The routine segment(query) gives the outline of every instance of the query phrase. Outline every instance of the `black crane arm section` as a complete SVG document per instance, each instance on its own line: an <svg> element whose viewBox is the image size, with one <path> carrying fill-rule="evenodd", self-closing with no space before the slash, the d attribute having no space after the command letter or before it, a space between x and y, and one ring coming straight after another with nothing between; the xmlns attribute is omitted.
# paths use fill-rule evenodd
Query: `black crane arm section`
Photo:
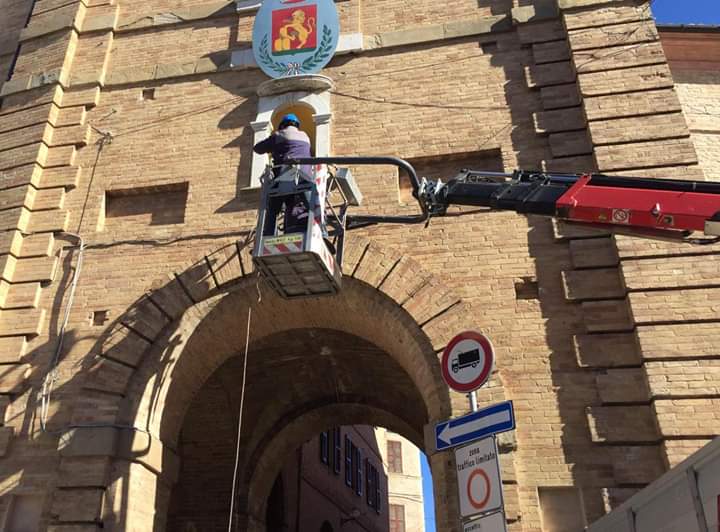
<svg viewBox="0 0 720 532"><path fill-rule="evenodd" d="M511 174L470 170L464 170L446 182L420 179L408 161L393 157L320 157L287 161L293 164L394 165L407 173L419 206L419 214L402 216L362 215L347 215L347 230L379 223L422 223L434 216L445 216L450 206L480 206L492 209L547 216L588 227L599 227L614 233L703 244L714 243L720 239L720 183L699 181L608 176L600 174L570 174L536 171L516 171ZM689 236L697 230L713 238L697 239Z"/></svg>

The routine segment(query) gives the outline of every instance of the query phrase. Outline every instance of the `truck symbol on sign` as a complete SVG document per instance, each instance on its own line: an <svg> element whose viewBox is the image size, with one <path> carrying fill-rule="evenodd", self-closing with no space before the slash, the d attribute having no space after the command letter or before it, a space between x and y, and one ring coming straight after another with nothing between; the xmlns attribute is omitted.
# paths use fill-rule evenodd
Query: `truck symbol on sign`
<svg viewBox="0 0 720 532"><path fill-rule="evenodd" d="M452 360L451 368L453 373L457 373L461 369L472 366L473 368L477 366L480 361L480 354L479 349L474 349L463 353L459 353L457 357Z"/></svg>

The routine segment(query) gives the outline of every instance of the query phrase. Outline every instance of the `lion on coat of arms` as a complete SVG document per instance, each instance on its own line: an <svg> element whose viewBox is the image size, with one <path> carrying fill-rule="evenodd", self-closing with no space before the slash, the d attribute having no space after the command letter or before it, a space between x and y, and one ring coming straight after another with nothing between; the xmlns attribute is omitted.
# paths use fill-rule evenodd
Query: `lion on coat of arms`
<svg viewBox="0 0 720 532"><path fill-rule="evenodd" d="M273 42L273 50L277 52L286 51L294 49L303 49L310 35L315 29L315 19L312 17L306 19L306 15L303 10L299 9L292 12L291 19L284 21L278 32L279 37Z"/></svg>

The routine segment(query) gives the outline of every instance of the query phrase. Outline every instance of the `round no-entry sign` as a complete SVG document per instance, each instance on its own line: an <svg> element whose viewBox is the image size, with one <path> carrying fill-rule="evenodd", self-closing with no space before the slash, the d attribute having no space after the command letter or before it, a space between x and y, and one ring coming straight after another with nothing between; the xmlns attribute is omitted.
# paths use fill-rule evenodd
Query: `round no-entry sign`
<svg viewBox="0 0 720 532"><path fill-rule="evenodd" d="M464 447L458 448L455 452L461 517L468 517L476 514L495 511L503 507L502 487L496 443L494 437L488 437Z"/></svg>
<svg viewBox="0 0 720 532"><path fill-rule="evenodd" d="M494 353L492 345L486 335L473 331L465 331L455 336L448 344L444 350L441 363L444 380L450 388L458 392L467 393L478 389L488 380L494 361Z"/></svg>

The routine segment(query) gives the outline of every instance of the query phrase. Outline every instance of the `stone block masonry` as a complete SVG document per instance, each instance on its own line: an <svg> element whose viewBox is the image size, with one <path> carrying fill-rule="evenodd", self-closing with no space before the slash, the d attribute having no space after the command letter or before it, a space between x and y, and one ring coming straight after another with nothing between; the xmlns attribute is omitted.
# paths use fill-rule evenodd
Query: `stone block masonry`
<svg viewBox="0 0 720 532"><path fill-rule="evenodd" d="M713 432L712 416L700 419L712 406L716 377L708 371L708 382L693 381L693 372L699 370L697 357L709 351L701 346L710 342L705 321L714 319L713 293L717 256L713 253L701 257L685 256L688 250L639 242L629 246L626 238L622 247L610 253L607 260L620 262L615 278L625 290L604 291L613 301L593 303L603 309L583 305L597 331L599 315L611 327L619 327L629 332L613 337L597 336L592 342L587 335L579 345L578 356L592 365L604 363L596 355L614 348L619 337L627 342L622 360L633 369L633 380L618 379L606 380L611 389L604 394L606 400L633 396L629 387L638 388L634 380L644 373L649 396L636 398L653 406L642 415L647 427L658 426L658 434L645 436L654 441L668 437L693 439L698 437L701 426ZM697 152L686 122L670 70L651 20L648 6L629 2L619 2L596 8L589 7L593 2L567 2L568 9L563 12L589 132L598 169L607 172L622 172L627 175L645 175L703 179ZM662 444L664 465L676 464L678 446ZM654 362L667 356L683 357L683 362ZM690 412L690 420L683 426L678 420L681 412ZM662 399L668 396L676 397L673 402ZM582 293L579 286L570 293ZM608 278L608 270L602 270L604 278ZM692 406L697 401L697 413Z"/></svg>

